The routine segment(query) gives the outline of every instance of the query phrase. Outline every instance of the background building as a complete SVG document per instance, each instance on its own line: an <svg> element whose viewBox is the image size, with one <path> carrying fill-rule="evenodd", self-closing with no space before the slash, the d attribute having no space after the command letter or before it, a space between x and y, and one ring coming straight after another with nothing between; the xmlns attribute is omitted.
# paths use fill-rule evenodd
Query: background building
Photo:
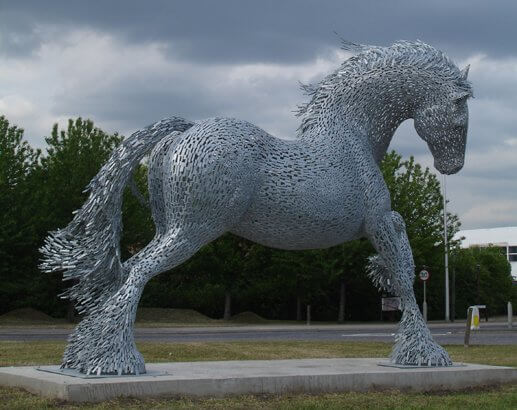
<svg viewBox="0 0 517 410"><path fill-rule="evenodd" d="M499 228L478 229L466 230L461 230L455 235L454 239L464 238L461 243L461 248L493 246L500 248L502 252L506 255L507 259L510 263L512 268L511 272L514 283L517 279L517 227L503 227Z"/></svg>

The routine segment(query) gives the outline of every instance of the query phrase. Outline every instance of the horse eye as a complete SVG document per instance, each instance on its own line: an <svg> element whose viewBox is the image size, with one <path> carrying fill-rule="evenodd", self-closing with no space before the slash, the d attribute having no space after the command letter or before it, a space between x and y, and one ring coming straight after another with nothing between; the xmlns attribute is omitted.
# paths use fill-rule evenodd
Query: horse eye
<svg viewBox="0 0 517 410"><path fill-rule="evenodd" d="M454 100L454 102L456 105L460 105L465 102L466 102L467 98L468 98L468 96L464 96L459 98L458 98Z"/></svg>

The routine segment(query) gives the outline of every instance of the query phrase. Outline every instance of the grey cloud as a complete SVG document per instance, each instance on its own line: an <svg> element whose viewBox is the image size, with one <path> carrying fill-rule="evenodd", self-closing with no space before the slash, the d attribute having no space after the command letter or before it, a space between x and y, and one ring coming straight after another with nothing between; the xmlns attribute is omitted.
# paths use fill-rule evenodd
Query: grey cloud
<svg viewBox="0 0 517 410"><path fill-rule="evenodd" d="M83 26L111 33L132 43L158 41L169 45L172 54L194 61L223 61L227 62L258 61L301 61L310 59L322 48L336 45L338 41L332 33L336 31L350 40L379 44L387 44L399 39L420 39L438 46L458 58L477 52L482 52L494 56L504 56L512 52L517 31L515 23L517 3L513 1L492 1L470 0L419 2L407 0L385 1L312 1L238 0L212 1L192 0L188 2L155 1L151 2L128 1L90 2L69 0L48 2L34 1L14 2L0 1L2 37L8 39L1 48L4 53L28 52L38 46L38 40L31 33L37 24L60 25L71 27ZM12 39L24 36L27 40L18 43Z"/></svg>
<svg viewBox="0 0 517 410"><path fill-rule="evenodd" d="M92 116L97 123L113 122L124 124L124 130L135 130L158 119L173 115L177 115L194 120L218 116L236 117L253 122L272 133L279 133L281 137L293 138L299 122L294 113L297 104L304 99L295 82L289 87L280 87L274 80L255 89L241 85L241 87L212 89L205 86L201 78L185 73L176 77L162 78L152 78L155 84L142 82L140 78L130 76L122 79L101 90L96 90L90 94L82 90L67 89L55 97L52 112L56 115L72 117L87 114ZM158 86L158 84L168 84L168 87Z"/></svg>
<svg viewBox="0 0 517 410"><path fill-rule="evenodd" d="M138 128L156 121L158 119L173 115L177 115L189 118L200 118L217 115L217 104L207 96L195 90L184 90L176 88L169 90L151 90L134 86L131 81L127 80L112 88L108 88L102 92L89 95L65 94L56 96L56 101L52 108L53 113L61 115L74 116L89 113L99 122L109 121L124 122L126 129Z"/></svg>

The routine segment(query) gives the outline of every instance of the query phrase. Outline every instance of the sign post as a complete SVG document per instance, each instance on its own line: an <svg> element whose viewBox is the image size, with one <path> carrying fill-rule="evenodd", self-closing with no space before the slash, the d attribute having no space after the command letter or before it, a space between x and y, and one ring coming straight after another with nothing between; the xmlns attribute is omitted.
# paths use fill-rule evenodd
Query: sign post
<svg viewBox="0 0 517 410"><path fill-rule="evenodd" d="M512 303L509 301L507 305L508 321L508 328L511 329L512 329L512 324L513 314Z"/></svg>
<svg viewBox="0 0 517 410"><path fill-rule="evenodd" d="M420 271L419 276L420 279L423 283L423 303L422 310L424 321L427 322L427 312L426 291L426 283L430 276L430 273L424 268L424 269Z"/></svg>
<svg viewBox="0 0 517 410"><path fill-rule="evenodd" d="M465 334L464 339L464 346L467 347L469 346L470 337L472 318L472 307L469 307L467 313L467 318Z"/></svg>

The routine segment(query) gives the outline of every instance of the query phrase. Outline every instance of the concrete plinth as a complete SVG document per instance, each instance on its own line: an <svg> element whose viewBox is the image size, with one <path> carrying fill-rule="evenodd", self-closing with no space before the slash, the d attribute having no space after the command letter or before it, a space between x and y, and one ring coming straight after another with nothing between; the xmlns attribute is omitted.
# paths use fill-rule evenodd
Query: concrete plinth
<svg viewBox="0 0 517 410"><path fill-rule="evenodd" d="M470 364L443 368L401 368L381 366L378 358L355 359L254 360L246 361L190 362L146 364L148 374L139 376L110 376L85 378L53 373L59 366L25 367L0 367L0 385L21 387L31 392L72 401L85 402L97 402L120 396L143 397L176 396L221 396L233 394L287 393L300 392L309 393L395 389L416 391L449 390L492 384L517 382L517 368Z"/></svg>

